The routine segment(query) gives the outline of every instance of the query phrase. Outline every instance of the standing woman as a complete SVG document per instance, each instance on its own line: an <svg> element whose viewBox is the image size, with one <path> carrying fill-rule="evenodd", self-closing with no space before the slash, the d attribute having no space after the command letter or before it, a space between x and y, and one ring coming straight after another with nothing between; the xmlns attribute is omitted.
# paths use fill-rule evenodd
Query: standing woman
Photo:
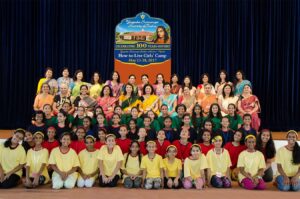
<svg viewBox="0 0 300 199"><path fill-rule="evenodd" d="M112 89L107 85L105 85L102 89L100 95L101 96L97 99L98 105L98 106L102 107L103 110L105 115L107 121L108 120L109 121L112 117L117 100L115 97L113 97Z"/></svg>
<svg viewBox="0 0 300 199"><path fill-rule="evenodd" d="M119 98L119 97L121 93L121 89L123 85L124 84L120 83L120 76L118 72L117 71L113 71L112 75L111 76L111 80L107 80L105 84L106 85L108 85L112 90L113 97L118 98Z"/></svg>
<svg viewBox="0 0 300 199"><path fill-rule="evenodd" d="M183 94L183 90L186 85L190 90L190 92L191 96L195 96L196 94L196 86L195 88L192 84L191 78L189 76L185 76L183 82L183 83L180 89L179 88L178 96L181 96Z"/></svg>
<svg viewBox="0 0 300 199"><path fill-rule="evenodd" d="M99 162L99 168L100 172L99 183L100 187L116 187L117 183L120 178L120 170L122 163L124 159L122 152L119 146L116 145L116 139L115 135L109 133L106 137L106 145L102 146L99 152L98 158Z"/></svg>
<svg viewBox="0 0 300 199"><path fill-rule="evenodd" d="M219 80L220 81L216 82L215 86L215 90L218 98L221 94L222 96L223 89L225 85L231 85L233 84L229 81L228 80L228 75L226 71L225 70L221 70L219 74Z"/></svg>
<svg viewBox="0 0 300 199"><path fill-rule="evenodd" d="M205 91L205 84L211 84L210 82L210 78L208 73L203 73L200 78L201 84L200 83L197 87L197 94L200 95L198 94L203 93L204 95ZM214 88L212 85L211 93L215 95L216 93Z"/></svg>
<svg viewBox="0 0 300 199"><path fill-rule="evenodd" d="M41 78L38 83L37 90L37 94L39 94L43 84L46 83L48 84L50 88L49 91L51 95L55 95L56 94L58 89L58 85L57 81L53 78L53 69L51 67L47 67L45 73L45 78Z"/></svg>
<svg viewBox="0 0 300 199"><path fill-rule="evenodd" d="M252 128L253 128L257 131L258 131L261 123L261 121L258 115L259 112L260 114L260 103L258 98L254 95L252 95L252 92L251 85L247 84L245 86L244 84L243 92L240 96L240 97L238 101L238 106L239 114L240 114L242 118L244 114L250 114L252 118L252 124L251 122Z"/></svg>
<svg viewBox="0 0 300 199"><path fill-rule="evenodd" d="M54 171L52 175L52 188L55 189L60 189L64 187L68 189L74 188L75 185L78 177L77 169L80 165L78 157L75 151L69 147L71 142L71 134L68 132L66 132L61 135L60 140L60 146L53 149L50 155L49 162L48 162L51 167Z"/></svg>
<svg viewBox="0 0 300 199"><path fill-rule="evenodd" d="M90 98L91 97L95 99L97 99L99 97L100 93L102 90L103 86L102 79L100 73L96 72L95 71L91 80L90 94Z"/></svg>
<svg viewBox="0 0 300 199"><path fill-rule="evenodd" d="M251 86L252 87L251 83L250 81L245 79L245 76L243 71L242 70L238 70L236 73L234 84L234 94L237 96L241 95L243 91L243 89L246 84Z"/></svg>
<svg viewBox="0 0 300 199"><path fill-rule="evenodd" d="M207 116L209 112L210 107L213 103L217 103L217 99L215 93L214 95L212 91L213 87L212 85L208 83L209 84L205 84L204 87L205 92L203 94L202 92L198 93L197 100L198 104L202 107L204 117L205 116Z"/></svg>
<svg viewBox="0 0 300 199"><path fill-rule="evenodd" d="M15 187L17 186L21 178L22 174L22 169L24 166L26 162L26 154L24 148L18 143L23 140L25 135L25 130L21 129L17 129L14 133L12 137L8 139L2 144L0 146L0 189L6 189L10 188Z"/></svg>
<svg viewBox="0 0 300 199"><path fill-rule="evenodd" d="M130 114L132 108L135 107L139 106L141 104L141 100L140 102L139 97L134 94L133 89L134 89L133 85L129 84L126 84L125 90L123 94L119 97L119 104L122 108L123 112L126 114Z"/></svg>
<svg viewBox="0 0 300 199"><path fill-rule="evenodd" d="M257 136L256 149L257 150L263 153L265 159L266 165L264 172L263 180L266 182L272 182L273 178L273 175L272 164L274 161L276 152L274 142L272 138L272 134L270 130L266 129L263 129L259 135Z"/></svg>
<svg viewBox="0 0 300 199"><path fill-rule="evenodd" d="M238 176L239 182L243 188L250 190L258 189L259 190L264 190L266 187L265 183L262 177L264 173L264 169L266 168L265 162L263 154L255 149L256 141L256 137L253 135L248 135L245 139L246 144L247 148L246 150L240 153L238 160L237 167L238 167L240 172L239 172Z"/></svg>
<svg viewBox="0 0 300 199"><path fill-rule="evenodd" d="M145 84L143 90L143 94L140 98L141 104L139 107L141 114L145 114L149 111L151 110L156 114L158 115L159 113L159 97L154 94L154 90L152 86L149 84Z"/></svg>
<svg viewBox="0 0 300 199"><path fill-rule="evenodd" d="M43 83L41 87L41 92L36 96L34 101L33 108L35 111L42 110L43 110L43 106L46 104L50 104L52 106L54 98L54 97L50 92L50 88L49 84L45 83Z"/></svg>
<svg viewBox="0 0 300 199"><path fill-rule="evenodd" d="M71 93L71 84L73 83L73 79L69 77L69 69L66 67L65 66L62 70L62 77L59 77L57 80L59 92L61 92L61 86L62 84L66 84L68 93L69 96Z"/></svg>
<svg viewBox="0 0 300 199"><path fill-rule="evenodd" d="M185 86L184 85L183 91L183 95L179 97L178 102L178 104L183 104L185 105L187 109L186 112L190 114L191 116L192 114L192 112L196 102L196 100L195 96L190 94L190 90L189 87Z"/></svg>
<svg viewBox="0 0 300 199"><path fill-rule="evenodd" d="M238 97L234 95L232 86L230 84L226 84L222 86L223 88L220 95L216 96L218 97L218 103L220 107L222 112L222 116L225 116L229 114L228 109L228 105L231 104L237 105Z"/></svg>
<svg viewBox="0 0 300 199"><path fill-rule="evenodd" d="M179 91L181 87L181 85L179 83L179 78L177 74L173 74L171 77L171 81L170 79L171 85L171 93L174 94L178 95Z"/></svg>
<svg viewBox="0 0 300 199"><path fill-rule="evenodd" d="M164 93L164 84L165 82L163 74L159 73L156 76L156 81L154 85L153 84L154 91L155 89L155 94L159 97L163 95Z"/></svg>
<svg viewBox="0 0 300 199"><path fill-rule="evenodd" d="M71 82L71 92L72 100L73 100L78 96L80 95L80 89L82 85L87 85L87 83L85 82L83 82L84 75L82 70L77 70L74 75L73 80L74 80L72 84Z"/></svg>
<svg viewBox="0 0 300 199"><path fill-rule="evenodd" d="M168 114L170 117L174 117L178 114L176 112L177 100L177 95L171 93L171 84L167 82L164 85L164 93L160 98L160 105L166 105L168 108Z"/></svg>
<svg viewBox="0 0 300 199"><path fill-rule="evenodd" d="M281 147L277 152L276 156L276 160L278 171L278 175L276 179L277 185L279 190L284 191L299 191L300 189L300 148L298 142L297 144L298 134L295 130L290 130L289 132L288 130L286 137L288 142L286 146Z"/></svg>

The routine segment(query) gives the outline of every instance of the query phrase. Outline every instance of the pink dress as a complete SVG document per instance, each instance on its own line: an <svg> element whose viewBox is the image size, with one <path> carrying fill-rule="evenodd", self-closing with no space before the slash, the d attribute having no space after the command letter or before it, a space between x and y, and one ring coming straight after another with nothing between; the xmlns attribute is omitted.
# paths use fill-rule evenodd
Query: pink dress
<svg viewBox="0 0 300 199"><path fill-rule="evenodd" d="M246 98L242 98L241 101L241 107L243 111L248 112L252 111L255 107L256 104L258 106L258 110L257 111L252 113L251 115L252 117L252 121L251 125L257 132L259 129L261 121L258 115L259 112L260 114L260 104L258 98L254 95L249 96L251 97ZM243 115L244 114L240 113L241 117L243 117Z"/></svg>
<svg viewBox="0 0 300 199"><path fill-rule="evenodd" d="M104 112L105 116L107 120L110 120L113 114L113 109L116 103L117 99L114 97L99 97L97 100L99 106L101 106ZM112 110L109 110L110 109Z"/></svg>

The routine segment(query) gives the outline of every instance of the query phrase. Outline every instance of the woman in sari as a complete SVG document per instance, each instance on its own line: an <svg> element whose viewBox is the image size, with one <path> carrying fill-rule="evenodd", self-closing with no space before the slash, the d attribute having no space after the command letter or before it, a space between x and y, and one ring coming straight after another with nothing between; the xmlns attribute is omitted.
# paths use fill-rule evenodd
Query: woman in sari
<svg viewBox="0 0 300 199"><path fill-rule="evenodd" d="M235 104L233 105L237 106L238 97L234 95L232 86L229 84L227 84L223 86L222 94L218 96L218 103L221 109L222 116L226 116L228 113L228 105L231 104Z"/></svg>
<svg viewBox="0 0 300 199"><path fill-rule="evenodd" d="M254 95L252 95L252 89L250 85L248 84L246 84L243 89L243 93L241 94L239 99L238 102L238 107L239 113L241 116L242 118L244 114L249 114L252 116L252 120L251 124L252 128L253 128L257 131L259 130L260 124L261 123L258 113L260 113L260 106L259 99Z"/></svg>
<svg viewBox="0 0 300 199"><path fill-rule="evenodd" d="M190 114L192 114L192 111L195 105L196 101L195 96L190 94L190 90L189 87L185 86L184 85L183 91L183 95L179 97L178 102L178 104L183 104L185 105L187 109L186 112Z"/></svg>
<svg viewBox="0 0 300 199"><path fill-rule="evenodd" d="M133 88L134 90L133 85L132 85L128 83L127 82L124 93L119 97L119 105L120 105L122 109L125 114L130 114L131 112L131 108L140 106L141 102L138 96L134 95Z"/></svg>
<svg viewBox="0 0 300 199"><path fill-rule="evenodd" d="M196 87L193 86L191 80L192 79L188 76L185 76L183 82L183 83L180 89L179 88L178 96L182 96L183 92L183 88L186 86L189 87L191 96L195 95L193 96L195 96L196 92Z"/></svg>
<svg viewBox="0 0 300 199"><path fill-rule="evenodd" d="M71 95L73 100L80 95L80 89L82 85L87 85L87 83L85 82L83 82L83 76L84 78L83 71L81 70L76 70L73 79L74 80L71 84L71 89L72 93Z"/></svg>
<svg viewBox="0 0 300 199"><path fill-rule="evenodd" d="M160 98L160 105L167 105L168 107L168 114L170 117L174 117L177 116L177 113L175 109L177 105L177 95L171 93L171 84L169 83L165 83L163 89L164 87L164 96L163 94Z"/></svg>
<svg viewBox="0 0 300 199"><path fill-rule="evenodd" d="M205 91L205 84L210 84L210 80L209 75L208 73L205 73L201 75L200 79L202 83L197 86L197 94L203 93L204 95ZM212 94L216 94L214 87L213 86L211 90Z"/></svg>
<svg viewBox="0 0 300 199"><path fill-rule="evenodd" d="M136 76L134 74L130 74L128 78L128 82L127 83L131 84L133 87L133 92L136 97L138 94L138 86L136 84ZM122 86L122 93L124 93L126 88L126 84Z"/></svg>
<svg viewBox="0 0 300 199"><path fill-rule="evenodd" d="M242 94L244 86L247 84L251 86L252 88L252 85L250 81L249 80L245 80L245 76L243 72L244 71L238 70L236 73L236 79L234 85L234 93L236 96L240 96Z"/></svg>
<svg viewBox="0 0 300 199"><path fill-rule="evenodd" d="M106 85L107 85L111 88L113 96L114 97L117 99L118 98L119 98L123 84L121 83L120 82L120 76L118 72L117 71L113 71L111 78L112 78L111 80L107 80L105 84Z"/></svg>
<svg viewBox="0 0 300 199"><path fill-rule="evenodd" d="M95 99L97 99L99 97L100 93L102 90L103 86L101 76L98 72L94 72L93 76L91 80L90 94L90 98L91 97Z"/></svg>
<svg viewBox="0 0 300 199"><path fill-rule="evenodd" d="M112 117L114 113L114 109L117 101L118 100L114 97L113 96L111 88L107 85L105 85L102 90L100 94L100 96L97 100L99 106L102 107L104 113L107 120L109 121Z"/></svg>
<svg viewBox="0 0 300 199"><path fill-rule="evenodd" d="M57 81L53 78L53 69L49 67L47 67L46 70L45 74L45 78L41 78L38 83L37 90L37 95L40 94L41 89L43 84L46 83L49 85L50 89L50 91L49 91L51 95L55 95L57 93L58 89L58 85Z"/></svg>
<svg viewBox="0 0 300 199"><path fill-rule="evenodd" d="M202 107L204 117L205 116L207 116L209 112L211 104L216 103L217 103L217 99L215 94L212 93L212 88L214 87L210 84L206 84L205 83L204 88L205 93L200 92L199 94L198 92L197 100L198 104Z"/></svg>
<svg viewBox="0 0 300 199"><path fill-rule="evenodd" d="M147 74L143 74L141 77L142 84L139 84L138 87L138 95L141 96L144 94L143 91L144 86L147 84L149 84L149 78Z"/></svg>
<svg viewBox="0 0 300 199"><path fill-rule="evenodd" d="M228 76L226 71L225 70L221 70L219 74L219 80L220 81L216 82L215 86L215 90L217 94L217 97L221 96L222 94L223 89L225 85L230 84L228 85L232 85L233 84L229 81L228 80Z"/></svg>
<svg viewBox="0 0 300 199"><path fill-rule="evenodd" d="M40 93L35 98L33 108L35 111L42 110L45 104L49 104L52 105L53 103L54 96L50 94L50 87L47 83L43 83L42 86Z"/></svg>
<svg viewBox="0 0 300 199"><path fill-rule="evenodd" d="M93 110L97 103L95 99L89 96L89 92L88 87L87 85L82 85L80 88L80 95L76 97L75 101L74 99L74 104L76 111L78 107L84 107L88 116L93 117Z"/></svg>
<svg viewBox="0 0 300 199"><path fill-rule="evenodd" d="M158 115L159 114L159 110L158 108L159 106L158 101L159 103L159 99L155 94L154 96L154 91L153 87L149 84L146 84L143 89L144 96L143 94L140 98L141 102L141 107L140 105L139 109L141 113L139 114L145 114L149 111L151 110Z"/></svg>
<svg viewBox="0 0 300 199"><path fill-rule="evenodd" d="M181 87L178 82L179 82L179 79L177 74L173 74L171 77L171 82L170 80L171 84L171 93L174 94L178 95L179 91Z"/></svg>
<svg viewBox="0 0 300 199"><path fill-rule="evenodd" d="M156 80L156 81L154 85L153 84L154 91L155 89L155 94L159 97L163 95L164 93L164 84L165 82L163 74L159 73L158 75L157 73Z"/></svg>

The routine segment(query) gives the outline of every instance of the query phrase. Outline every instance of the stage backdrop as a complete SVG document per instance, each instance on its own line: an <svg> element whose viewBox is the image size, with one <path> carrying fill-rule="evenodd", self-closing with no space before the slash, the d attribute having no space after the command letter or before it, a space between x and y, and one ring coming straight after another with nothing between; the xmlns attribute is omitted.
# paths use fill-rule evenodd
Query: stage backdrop
<svg viewBox="0 0 300 199"><path fill-rule="evenodd" d="M43 76L45 67L50 66L54 68L56 78L61 75L60 69L65 66L69 67L74 74L75 69L83 69L85 73L85 79L89 81L93 71L99 71L104 79L109 78L114 66L114 57L115 27L122 19L135 16L141 12L145 12L152 16L163 19L171 26L172 44L172 73L178 73L181 78L186 75L190 75L195 85L199 83L200 75L204 72L209 72L213 83L218 77L219 69L226 69L232 78L236 69L243 69L247 77L253 84L253 92L261 101L262 112L260 115L262 119L262 126L277 130L284 130L292 128L300 130L299 84L300 80L300 3L296 0L276 0L272 1L260 0L165 0L101 0L97 1L75 0L49 0L31 1L1 0L0 5L0 83L1 95L0 128L7 128L26 127L30 122L34 97L38 80Z"/></svg>

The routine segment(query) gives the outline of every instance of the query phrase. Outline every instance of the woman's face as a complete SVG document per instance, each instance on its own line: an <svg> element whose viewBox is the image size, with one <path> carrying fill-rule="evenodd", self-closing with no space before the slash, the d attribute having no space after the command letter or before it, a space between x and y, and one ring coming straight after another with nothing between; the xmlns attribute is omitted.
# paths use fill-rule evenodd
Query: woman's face
<svg viewBox="0 0 300 199"><path fill-rule="evenodd" d="M224 119L223 117L221 123L223 127L228 127L229 125L229 120L226 116Z"/></svg>
<svg viewBox="0 0 300 199"><path fill-rule="evenodd" d="M178 107L177 112L180 116L181 115L184 114L185 110L184 111L184 107L180 106L182 107Z"/></svg>
<svg viewBox="0 0 300 199"><path fill-rule="evenodd" d="M114 115L112 119L113 123L117 124L118 123L120 122L120 119L118 115Z"/></svg>
<svg viewBox="0 0 300 199"><path fill-rule="evenodd" d="M61 94L66 95L68 92L68 86L67 85L63 83L63 84L60 85L60 90Z"/></svg>
<svg viewBox="0 0 300 199"><path fill-rule="evenodd" d="M221 80L225 80L226 78L226 74L223 72L220 73L220 78Z"/></svg>
<svg viewBox="0 0 300 199"><path fill-rule="evenodd" d="M51 79L53 75L53 71L51 70L47 70L45 76L47 77L45 78Z"/></svg>
<svg viewBox="0 0 300 199"><path fill-rule="evenodd" d="M155 153L155 152L157 148L155 143L148 143L146 148L149 153Z"/></svg>
<svg viewBox="0 0 300 199"><path fill-rule="evenodd" d="M251 89L250 86L246 85L245 84L243 91L245 93L251 93Z"/></svg>
<svg viewBox="0 0 300 199"><path fill-rule="evenodd" d="M190 124L190 117L189 116L185 116L183 119L183 123L186 124Z"/></svg>
<svg viewBox="0 0 300 199"><path fill-rule="evenodd" d="M79 107L77 111L78 116L83 116L85 112L84 108L83 107Z"/></svg>
<svg viewBox="0 0 300 199"><path fill-rule="evenodd" d="M35 144L36 145L41 145L43 141L43 136L39 134L37 134L33 137Z"/></svg>
<svg viewBox="0 0 300 199"><path fill-rule="evenodd" d="M185 79L184 77L184 83L185 85L189 85L191 81L190 80L187 76Z"/></svg>
<svg viewBox="0 0 300 199"><path fill-rule="evenodd" d="M243 77L241 72L237 72L236 75L236 79L241 80L242 80Z"/></svg>
<svg viewBox="0 0 300 199"><path fill-rule="evenodd" d="M45 93L49 93L50 90L49 85L45 84L43 84L42 88L42 92Z"/></svg>
<svg viewBox="0 0 300 199"><path fill-rule="evenodd" d="M87 95L88 91L88 88L86 86L82 86L84 87L81 87L80 91L82 95Z"/></svg>
<svg viewBox="0 0 300 199"><path fill-rule="evenodd" d="M147 76L143 76L142 79L143 84L147 84L149 81L148 77Z"/></svg>
<svg viewBox="0 0 300 199"><path fill-rule="evenodd" d="M210 141L211 137L211 136L210 132L205 131L202 136L203 141L208 142Z"/></svg>
<svg viewBox="0 0 300 199"><path fill-rule="evenodd" d="M176 75L172 77L172 83L177 83L178 81L178 77Z"/></svg>
<svg viewBox="0 0 300 199"><path fill-rule="evenodd" d="M99 82L100 78L98 73L94 73L93 78L95 83Z"/></svg>
<svg viewBox="0 0 300 199"><path fill-rule="evenodd" d="M108 148L113 149L116 144L115 139L113 136L111 136L106 139L106 144Z"/></svg>
<svg viewBox="0 0 300 199"><path fill-rule="evenodd" d="M11 142L14 144L17 144L24 139L24 135L22 133L16 132L18 133L13 134Z"/></svg>
<svg viewBox="0 0 300 199"><path fill-rule="evenodd" d="M112 78L113 80L117 80L119 77L117 73L115 72L114 71Z"/></svg>
<svg viewBox="0 0 300 199"><path fill-rule="evenodd" d="M140 128L138 132L139 139L140 138L145 138L147 136L146 129L144 128Z"/></svg>
<svg viewBox="0 0 300 199"><path fill-rule="evenodd" d="M229 96L231 92L231 87L229 86L225 86L224 88L224 92L226 96Z"/></svg>
<svg viewBox="0 0 300 199"><path fill-rule="evenodd" d="M164 38L165 34L164 30L162 28L158 28L157 30L157 34L159 38Z"/></svg>
<svg viewBox="0 0 300 199"><path fill-rule="evenodd" d="M84 73L80 72L76 75L77 80L82 80L83 78L83 74Z"/></svg>
<svg viewBox="0 0 300 199"><path fill-rule="evenodd" d="M211 92L212 88L210 84L209 84L204 87L205 93L206 94L211 94Z"/></svg>
<svg viewBox="0 0 300 199"><path fill-rule="evenodd" d="M62 76L65 77L69 77L69 70L68 69L64 69L62 73Z"/></svg>
<svg viewBox="0 0 300 199"><path fill-rule="evenodd" d="M157 134L157 139L160 140L164 140L166 138L165 133L163 130L160 130Z"/></svg>
<svg viewBox="0 0 300 199"><path fill-rule="evenodd" d="M145 89L145 93L148 95L150 95L152 91L151 87L149 86L148 85Z"/></svg>
<svg viewBox="0 0 300 199"><path fill-rule="evenodd" d="M114 112L120 115L122 114L122 110L121 107L116 107Z"/></svg>
<svg viewBox="0 0 300 199"><path fill-rule="evenodd" d="M289 133L287 137L288 143L288 144L293 145L297 142L297 137L295 133Z"/></svg>
<svg viewBox="0 0 300 199"><path fill-rule="evenodd" d="M249 125L251 124L251 119L248 115L247 117L244 117L243 122L244 124Z"/></svg>
<svg viewBox="0 0 300 199"><path fill-rule="evenodd" d="M68 113L68 112L70 109L70 105L68 103L64 103L62 107L63 110Z"/></svg>
<svg viewBox="0 0 300 199"><path fill-rule="evenodd" d="M129 80L128 81L129 83L134 85L136 81L136 77L134 76L130 76Z"/></svg>
<svg viewBox="0 0 300 199"><path fill-rule="evenodd" d="M154 113L151 111L149 111L147 115L149 116L147 117L149 117L153 120L155 117Z"/></svg>
<svg viewBox="0 0 300 199"><path fill-rule="evenodd" d="M109 87L105 87L103 91L103 93L105 96L109 96L110 95L110 91Z"/></svg>
<svg viewBox="0 0 300 199"><path fill-rule="evenodd" d="M183 95L190 95L190 91L188 87L184 87L183 93L185 94Z"/></svg>
<svg viewBox="0 0 300 199"><path fill-rule="evenodd" d="M130 85L126 85L126 90L127 94L131 94L133 89L132 88Z"/></svg>
<svg viewBox="0 0 300 199"><path fill-rule="evenodd" d="M208 77L207 75L204 75L202 79L203 84L204 83L208 83L209 78Z"/></svg>
<svg viewBox="0 0 300 199"><path fill-rule="evenodd" d="M228 113L230 114L234 114L235 110L235 107L232 105L228 105Z"/></svg>
<svg viewBox="0 0 300 199"><path fill-rule="evenodd" d="M171 87L170 89L170 84L169 86L168 84L164 86L164 90L166 94L170 93Z"/></svg>
<svg viewBox="0 0 300 199"><path fill-rule="evenodd" d="M161 74L157 75L157 81L158 83L162 83L163 82L163 78Z"/></svg>
<svg viewBox="0 0 300 199"><path fill-rule="evenodd" d="M62 146L67 147L70 145L71 141L71 137L69 135L65 135L61 138L60 142L61 141Z"/></svg>
<svg viewBox="0 0 300 199"><path fill-rule="evenodd" d="M261 133L261 139L263 143L267 143L270 139L270 132L266 131L265 131Z"/></svg>
<svg viewBox="0 0 300 199"><path fill-rule="evenodd" d="M92 138L88 137L88 139L87 137L85 141L86 147L87 149L92 150L94 147L94 140Z"/></svg>
<svg viewBox="0 0 300 199"><path fill-rule="evenodd" d="M59 123L64 122L65 122L66 118L62 113L58 113L57 115L57 119Z"/></svg>

